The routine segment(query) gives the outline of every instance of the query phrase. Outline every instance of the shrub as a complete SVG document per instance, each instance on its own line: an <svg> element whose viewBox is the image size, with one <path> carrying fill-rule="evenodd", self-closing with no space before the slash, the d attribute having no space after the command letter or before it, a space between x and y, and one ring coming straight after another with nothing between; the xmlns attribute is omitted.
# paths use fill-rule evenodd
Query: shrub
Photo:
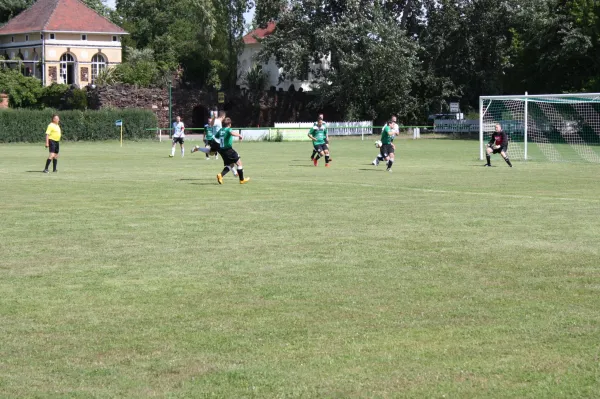
<svg viewBox="0 0 600 399"><path fill-rule="evenodd" d="M145 130L151 128L156 128L158 122L155 115L151 111L135 109L125 109L123 110L79 111L63 111L57 112L61 119L61 126L64 140L76 141L81 140L108 140L120 138L120 129L114 125L116 120L124 120L123 137L127 140L150 139L155 137L156 132ZM0 111L0 142L43 142L45 138L45 133L47 126L50 122L52 114L57 111L49 109L41 110L9 109Z"/></svg>

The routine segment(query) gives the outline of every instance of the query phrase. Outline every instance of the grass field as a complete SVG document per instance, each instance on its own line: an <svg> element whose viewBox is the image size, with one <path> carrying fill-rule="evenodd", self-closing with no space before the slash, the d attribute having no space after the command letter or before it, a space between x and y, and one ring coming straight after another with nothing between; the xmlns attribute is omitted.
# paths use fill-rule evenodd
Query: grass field
<svg viewBox="0 0 600 399"><path fill-rule="evenodd" d="M203 160L203 153L168 159L170 143L62 143L58 174L41 174L46 154L42 145L0 145L0 397L172 397L265 398L282 397L573 398L600 397L600 165L517 162L511 170L495 155L493 168L481 168L476 142L440 140L402 141L393 174L369 165L376 152L372 141L340 140L332 143L332 168L312 167L309 143L242 143L237 146L252 182L242 186L230 175L220 187L215 181L223 163Z"/></svg>

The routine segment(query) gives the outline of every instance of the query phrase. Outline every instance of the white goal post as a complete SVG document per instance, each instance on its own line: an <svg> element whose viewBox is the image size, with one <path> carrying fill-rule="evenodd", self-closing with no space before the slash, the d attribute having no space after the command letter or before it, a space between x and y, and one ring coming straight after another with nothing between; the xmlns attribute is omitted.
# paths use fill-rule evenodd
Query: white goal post
<svg viewBox="0 0 600 399"><path fill-rule="evenodd" d="M483 160L485 155L485 146L495 128L498 123L509 137L508 153L512 159L550 161L579 161L600 163L600 93L529 95L481 96L479 106L480 124L479 129L480 159Z"/></svg>

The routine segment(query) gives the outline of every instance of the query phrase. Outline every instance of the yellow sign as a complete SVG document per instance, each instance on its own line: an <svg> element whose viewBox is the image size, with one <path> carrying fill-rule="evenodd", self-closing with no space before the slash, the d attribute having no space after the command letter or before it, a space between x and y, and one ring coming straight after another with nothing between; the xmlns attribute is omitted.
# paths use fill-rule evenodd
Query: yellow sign
<svg viewBox="0 0 600 399"><path fill-rule="evenodd" d="M225 93L223 92L218 92L218 102L221 104L225 102Z"/></svg>

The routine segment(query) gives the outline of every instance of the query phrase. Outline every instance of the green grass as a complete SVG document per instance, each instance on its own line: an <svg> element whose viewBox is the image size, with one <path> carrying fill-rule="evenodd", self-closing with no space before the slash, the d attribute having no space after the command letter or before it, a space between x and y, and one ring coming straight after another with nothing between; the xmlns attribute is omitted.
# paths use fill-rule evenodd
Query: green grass
<svg viewBox="0 0 600 399"><path fill-rule="evenodd" d="M242 143L237 146L251 182L243 187L230 175L220 187L215 179L223 164L196 154L168 159L170 143L63 143L58 175L40 173L46 154L41 145L0 145L0 397L318 397L575 398L600 396L600 194L598 164L517 162L511 170L495 155L493 168L481 168L476 141L402 140L393 174L369 165L376 152L372 141L340 140L332 143L332 168L311 166L309 143Z"/></svg>

